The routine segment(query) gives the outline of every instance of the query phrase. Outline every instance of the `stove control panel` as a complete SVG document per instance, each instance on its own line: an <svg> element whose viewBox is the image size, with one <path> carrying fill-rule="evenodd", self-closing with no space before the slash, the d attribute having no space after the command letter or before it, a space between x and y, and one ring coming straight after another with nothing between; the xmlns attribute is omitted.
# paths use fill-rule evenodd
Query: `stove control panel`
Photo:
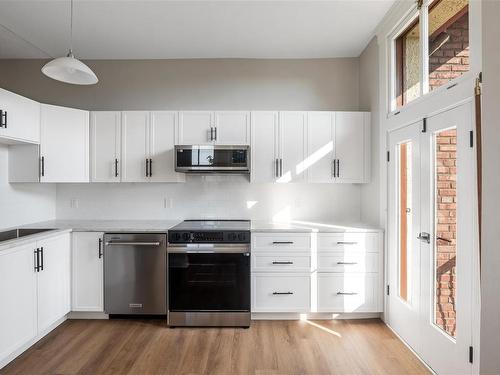
<svg viewBox="0 0 500 375"><path fill-rule="evenodd" d="M168 232L168 242L173 244L174 243L178 244L185 243L250 243L250 231L181 231L174 230Z"/></svg>

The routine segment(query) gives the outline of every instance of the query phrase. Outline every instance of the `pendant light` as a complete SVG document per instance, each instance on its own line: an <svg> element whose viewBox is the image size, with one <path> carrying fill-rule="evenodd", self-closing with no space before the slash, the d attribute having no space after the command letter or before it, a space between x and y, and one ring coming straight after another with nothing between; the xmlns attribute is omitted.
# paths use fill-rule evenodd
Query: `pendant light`
<svg viewBox="0 0 500 375"><path fill-rule="evenodd" d="M43 66L42 71L45 75L55 80L71 84L82 85L89 85L98 83L98 79L94 72L86 65L82 62L74 57L72 50L73 36L73 0L71 0L70 32L70 48L66 57L55 58Z"/></svg>

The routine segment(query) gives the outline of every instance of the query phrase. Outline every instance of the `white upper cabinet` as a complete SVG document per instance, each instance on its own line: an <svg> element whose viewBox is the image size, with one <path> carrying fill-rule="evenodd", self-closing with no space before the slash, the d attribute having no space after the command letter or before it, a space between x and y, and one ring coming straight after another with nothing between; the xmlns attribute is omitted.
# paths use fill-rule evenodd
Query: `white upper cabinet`
<svg viewBox="0 0 500 375"><path fill-rule="evenodd" d="M40 152L41 160L41 164L40 169L41 173L40 182L89 182L89 112L81 110L50 105L41 104L41 148Z"/></svg>
<svg viewBox="0 0 500 375"><path fill-rule="evenodd" d="M179 112L179 130L177 144L184 145L213 144L215 133L215 126L214 113L210 111L186 111L182 112Z"/></svg>
<svg viewBox="0 0 500 375"><path fill-rule="evenodd" d="M145 111L122 112L122 161L121 165L122 181L127 182L143 182L148 180L149 174L149 112Z"/></svg>
<svg viewBox="0 0 500 375"><path fill-rule="evenodd" d="M185 182L185 174L175 172L174 159L175 152L174 147L177 124L177 112L151 112L150 116L149 147L149 180L152 182Z"/></svg>
<svg viewBox="0 0 500 375"><path fill-rule="evenodd" d="M207 111L185 111L179 113L179 135L176 144L186 145L209 144L232 145L250 145L250 112L246 111L219 111L215 112Z"/></svg>
<svg viewBox="0 0 500 375"><path fill-rule="evenodd" d="M370 176L370 114L366 112L336 112L335 117L335 132L334 136L335 144L335 154L336 164L335 168L336 178L336 182L345 183L362 183L369 182Z"/></svg>
<svg viewBox="0 0 500 375"><path fill-rule="evenodd" d="M92 112L90 125L91 143L91 182L120 182L121 140L121 112L104 111L102 112Z"/></svg>
<svg viewBox="0 0 500 375"><path fill-rule="evenodd" d="M0 88L0 141L2 140L15 143L17 141L35 143L40 143L40 103L34 101Z"/></svg>
<svg viewBox="0 0 500 375"><path fill-rule="evenodd" d="M42 332L47 329L59 319L66 315L70 310L70 274L70 266L71 253L70 234L61 235L36 242L36 246L41 252L41 269L38 273L37 293L38 297L38 331Z"/></svg>
<svg viewBox="0 0 500 375"><path fill-rule="evenodd" d="M251 182L261 183L268 182L275 182L279 176L279 151L278 147L279 137L279 116L278 112L268 112L260 111L251 113L252 123L251 122L252 131L251 156Z"/></svg>
<svg viewBox="0 0 500 375"><path fill-rule="evenodd" d="M334 181L334 143L335 121L335 112L308 112L307 150L306 165L308 176L308 182L317 183L328 183Z"/></svg>
<svg viewBox="0 0 500 375"><path fill-rule="evenodd" d="M72 232L72 239L72 311L95 311L100 312L104 311L103 298L103 247L102 238L104 233L98 232Z"/></svg>
<svg viewBox="0 0 500 375"><path fill-rule="evenodd" d="M250 145L250 112L244 111L225 111L223 112L214 112L215 121L214 138L216 144L227 145Z"/></svg>
<svg viewBox="0 0 500 375"><path fill-rule="evenodd" d="M305 159L306 143L307 112L287 112L280 112L280 130L279 145L280 149L279 172L280 177L277 181L281 183L300 182L306 182L307 172Z"/></svg>

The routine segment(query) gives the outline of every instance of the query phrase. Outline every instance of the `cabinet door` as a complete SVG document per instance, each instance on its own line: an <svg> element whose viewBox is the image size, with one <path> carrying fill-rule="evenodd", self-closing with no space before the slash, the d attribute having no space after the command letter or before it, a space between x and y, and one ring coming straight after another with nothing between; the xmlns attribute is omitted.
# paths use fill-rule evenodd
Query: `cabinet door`
<svg viewBox="0 0 500 375"><path fill-rule="evenodd" d="M181 182L185 181L185 174L175 172L174 159L174 147L177 124L177 116L176 112L152 112L150 120L150 156L151 161L150 172L150 181L155 182Z"/></svg>
<svg viewBox="0 0 500 375"><path fill-rule="evenodd" d="M369 176L368 172L369 168L370 141L369 130L369 114L362 112L337 112L335 124L335 157L337 161L337 175L336 182L353 183L359 183L368 182Z"/></svg>
<svg viewBox="0 0 500 375"><path fill-rule="evenodd" d="M89 182L89 112L75 109L42 104L41 107L41 154L43 167L42 170L41 182Z"/></svg>
<svg viewBox="0 0 500 375"><path fill-rule="evenodd" d="M121 170L122 176L122 181L127 182L142 182L148 180L147 171L147 160L149 156L149 112L141 111L122 112L122 166Z"/></svg>
<svg viewBox="0 0 500 375"><path fill-rule="evenodd" d="M260 183L273 182L277 180L279 172L278 157L279 159L278 149L279 131L278 112L252 112L251 117L252 120L251 124L252 128L251 133L251 181Z"/></svg>
<svg viewBox="0 0 500 375"><path fill-rule="evenodd" d="M305 166L307 170L308 178L308 182L317 183L328 183L334 181L333 167L334 151L333 132L334 134L335 114L332 112L308 112L307 135L307 154Z"/></svg>
<svg viewBox="0 0 500 375"><path fill-rule="evenodd" d="M280 149L282 167L278 182L282 183L299 182L305 182L307 171L305 159L307 112L280 112Z"/></svg>
<svg viewBox="0 0 500 375"><path fill-rule="evenodd" d="M28 142L40 143L40 103L0 88L0 110L2 110L2 115L1 123L3 124L0 128L0 137L5 137Z"/></svg>
<svg viewBox="0 0 500 375"><path fill-rule="evenodd" d="M4 360L7 361L6 357L35 337L37 333L36 274L34 270L34 255L35 243L31 243L11 249L0 251L0 299L1 303L0 314L0 368L5 364Z"/></svg>
<svg viewBox="0 0 500 375"><path fill-rule="evenodd" d="M212 144L215 138L214 130L215 126L213 116L213 112L205 111L188 111L179 113L179 135L177 144L185 145L208 144Z"/></svg>
<svg viewBox="0 0 500 375"><path fill-rule="evenodd" d="M103 111L105 112L91 112L90 132L91 136L91 178L92 182L119 182L120 178L119 174L121 130L121 112Z"/></svg>
<svg viewBox="0 0 500 375"><path fill-rule="evenodd" d="M250 145L250 112L242 111L229 111L227 112L215 112L215 132L214 137L217 144L228 145Z"/></svg>
<svg viewBox="0 0 500 375"><path fill-rule="evenodd" d="M42 253L43 267L37 274L38 280L37 284L38 306L38 332L42 333L59 319L63 318L70 310L70 234L65 234L60 236L49 238L45 240L37 241L36 247L40 249Z"/></svg>
<svg viewBox="0 0 500 375"><path fill-rule="evenodd" d="M72 235L72 311L104 311L103 300L103 246L102 241L103 233L97 232L74 232Z"/></svg>

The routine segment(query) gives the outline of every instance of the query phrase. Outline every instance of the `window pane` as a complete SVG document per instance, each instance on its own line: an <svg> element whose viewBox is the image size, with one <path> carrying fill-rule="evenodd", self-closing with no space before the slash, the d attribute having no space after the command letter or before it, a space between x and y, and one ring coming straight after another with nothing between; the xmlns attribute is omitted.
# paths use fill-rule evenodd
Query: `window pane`
<svg viewBox="0 0 500 375"><path fill-rule="evenodd" d="M436 325L454 338L456 331L456 241L457 236L456 229L456 215L457 211L456 190L457 169L456 160L456 127L435 133L435 158L434 162L435 168L435 230L435 289L435 312L434 321Z"/></svg>
<svg viewBox="0 0 500 375"><path fill-rule="evenodd" d="M429 7L429 33L428 37L429 43L429 92L447 83L451 80L460 76L469 70L469 30L468 7L468 0L435 0Z"/></svg>
<svg viewBox="0 0 500 375"><path fill-rule="evenodd" d="M411 186L412 174L411 168L412 152L412 145L410 141L399 145L399 234L399 295L403 300L408 301L411 299L409 293L410 289L409 283L410 277L409 257L411 244L411 238L410 234L412 218L411 202L412 198Z"/></svg>
<svg viewBox="0 0 500 375"><path fill-rule="evenodd" d="M418 18L396 39L396 92L397 106L399 107L408 103L420 96L420 38L419 21Z"/></svg>

